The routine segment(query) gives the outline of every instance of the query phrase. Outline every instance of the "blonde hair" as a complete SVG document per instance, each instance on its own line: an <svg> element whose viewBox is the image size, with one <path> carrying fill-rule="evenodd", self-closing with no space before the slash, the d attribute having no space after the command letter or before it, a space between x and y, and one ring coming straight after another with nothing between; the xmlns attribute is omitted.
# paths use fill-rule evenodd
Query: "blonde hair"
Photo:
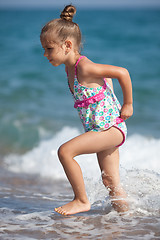
<svg viewBox="0 0 160 240"><path fill-rule="evenodd" d="M61 13L60 16L60 18L56 19L54 19L49 22L42 28L40 36L41 41L46 40L49 42L54 42L59 43L59 42L63 43L67 38L71 38L74 39L78 52L81 48L81 32L79 27L78 24L77 24L72 21L73 17L76 13L76 8L72 5L67 5Z"/></svg>

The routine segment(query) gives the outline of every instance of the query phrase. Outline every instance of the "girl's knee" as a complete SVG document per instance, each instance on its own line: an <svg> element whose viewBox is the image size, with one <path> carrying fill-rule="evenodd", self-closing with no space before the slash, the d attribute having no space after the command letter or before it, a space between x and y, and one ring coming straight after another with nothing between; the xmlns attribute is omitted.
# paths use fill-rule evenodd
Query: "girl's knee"
<svg viewBox="0 0 160 240"><path fill-rule="evenodd" d="M66 150L65 144L64 144L60 146L57 153L58 153L58 156L60 161L65 158L65 154Z"/></svg>
<svg viewBox="0 0 160 240"><path fill-rule="evenodd" d="M58 156L61 163L65 161L67 158L67 160L71 158L72 158L72 151L68 145L69 144L65 143L61 145L58 150Z"/></svg>

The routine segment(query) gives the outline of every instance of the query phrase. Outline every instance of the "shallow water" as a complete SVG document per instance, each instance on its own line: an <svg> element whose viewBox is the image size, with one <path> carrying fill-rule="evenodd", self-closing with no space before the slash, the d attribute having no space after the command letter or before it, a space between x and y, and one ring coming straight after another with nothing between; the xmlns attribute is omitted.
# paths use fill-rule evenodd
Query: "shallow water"
<svg viewBox="0 0 160 240"><path fill-rule="evenodd" d="M146 138L136 135L128 138L126 144L122 146L120 150L121 156L121 164L120 169L121 179L123 186L127 192L130 206L130 211L125 215L120 215L112 209L107 190L106 190L101 181L100 171L94 154L81 156L76 159L80 165L83 171L87 194L92 206L90 212L81 213L71 216L62 216L54 212L54 208L62 205L72 200L73 194L62 168L58 160L56 152L57 146L61 144L62 138L66 140L80 133L75 129L65 128L52 139L44 141L36 148L22 156L16 155L7 156L1 164L0 181L0 197L1 195L0 208L1 219L0 222L0 233L3 239L34 239L135 239L160 239L160 174L158 173L160 169L158 157L159 152L160 140ZM150 147L150 153L153 157L154 164L150 165L150 155L146 153L148 144ZM136 151L140 153L141 159L135 159ZM145 149L140 148L143 145ZM133 147L135 142L138 143Z"/></svg>
<svg viewBox="0 0 160 240"><path fill-rule="evenodd" d="M1 200L0 205L0 213L1 217L0 226L0 236L4 239L63 239L143 239L159 239L160 235L160 220L159 216L160 210L158 207L156 212L152 212L151 200L146 196L141 196L141 206L137 203L131 203L133 209L127 214L121 216L112 209L106 193L106 199L102 201L95 201L90 211L85 213L80 213L73 216L61 216L52 210L58 205L64 204L72 199L72 193L70 188L64 180L62 182L49 179L41 179L37 176L29 176L25 174L14 174L6 171L6 172L1 173L1 183L2 183L0 191ZM146 204L144 203L150 200L150 204ZM138 197L136 193L134 197Z"/></svg>

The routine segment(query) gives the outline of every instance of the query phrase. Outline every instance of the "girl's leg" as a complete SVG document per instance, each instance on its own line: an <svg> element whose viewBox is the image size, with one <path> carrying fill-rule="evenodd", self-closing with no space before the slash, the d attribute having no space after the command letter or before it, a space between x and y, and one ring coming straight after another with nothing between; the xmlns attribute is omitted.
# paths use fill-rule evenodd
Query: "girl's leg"
<svg viewBox="0 0 160 240"><path fill-rule="evenodd" d="M117 210L119 212L124 212L128 210L128 204L126 201L126 194L121 185L120 185L119 166L119 149L114 147L114 148L107 150L102 151L97 154L98 160L102 174L102 178L104 185L108 188L110 197L111 197L112 205L116 211Z"/></svg>
<svg viewBox="0 0 160 240"><path fill-rule="evenodd" d="M61 163L62 164L67 177L73 189L75 195L74 200L67 204L61 207L54 209L59 213L66 215L74 214L79 212L88 211L90 208L90 204L87 197L84 184L82 173L80 168L78 164L74 159L74 157L83 154L102 152L107 149L110 149L118 145L122 142L123 138L122 133L116 128L113 127L108 130L101 132L88 132L81 135L72 139L61 146L58 151L58 155Z"/></svg>

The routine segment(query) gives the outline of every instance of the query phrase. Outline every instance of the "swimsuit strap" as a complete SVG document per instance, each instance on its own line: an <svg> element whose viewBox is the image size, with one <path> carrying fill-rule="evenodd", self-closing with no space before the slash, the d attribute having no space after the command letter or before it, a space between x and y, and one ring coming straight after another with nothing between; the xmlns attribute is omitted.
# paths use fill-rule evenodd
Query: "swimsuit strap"
<svg viewBox="0 0 160 240"><path fill-rule="evenodd" d="M77 66L80 60L84 57L86 56L80 56L75 65L75 75L77 78Z"/></svg>
<svg viewBox="0 0 160 240"><path fill-rule="evenodd" d="M77 66L79 62L82 58L87 57L85 56L80 56L75 65L75 75L76 79L74 80L78 81L77 76ZM105 78L104 79L104 86L103 84L102 89L103 91L106 90L107 86ZM67 75L68 77L68 73L67 71Z"/></svg>

